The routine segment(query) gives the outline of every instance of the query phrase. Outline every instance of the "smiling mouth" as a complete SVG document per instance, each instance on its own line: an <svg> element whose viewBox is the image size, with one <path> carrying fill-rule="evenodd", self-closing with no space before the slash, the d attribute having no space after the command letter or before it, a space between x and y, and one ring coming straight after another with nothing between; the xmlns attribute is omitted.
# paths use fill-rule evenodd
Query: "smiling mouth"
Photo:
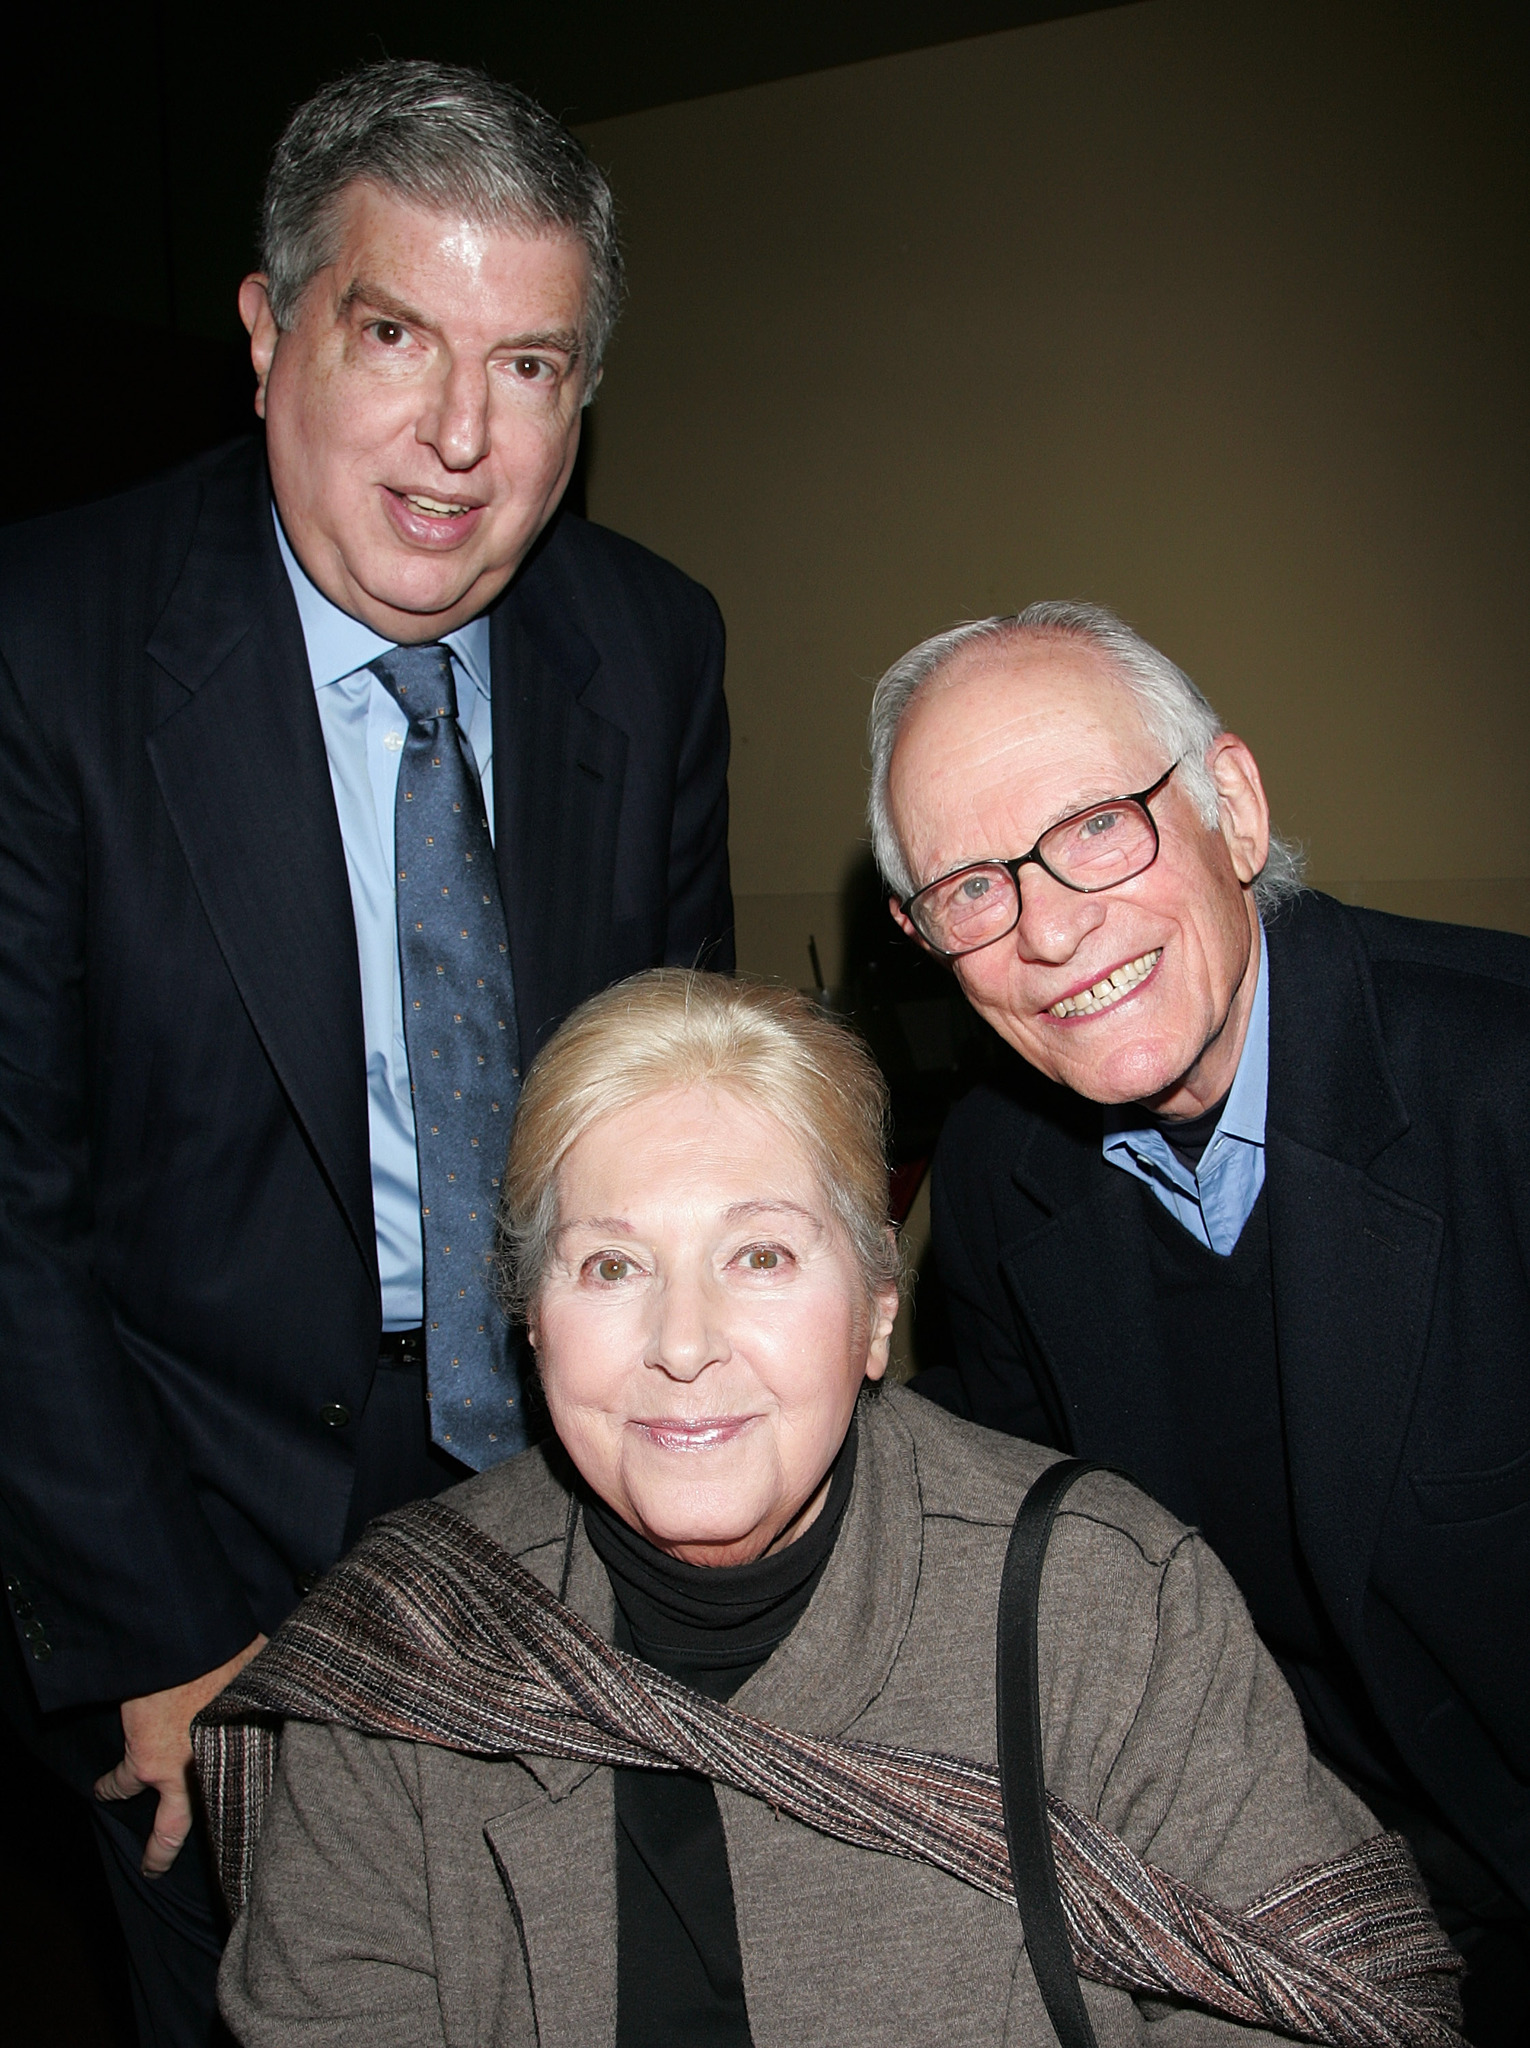
<svg viewBox="0 0 1530 2048"><path fill-rule="evenodd" d="M732 1441L748 1427L754 1418L747 1416L700 1420L678 1420L656 1419L635 1421L634 1426L660 1449L682 1451L704 1451Z"/></svg>
<svg viewBox="0 0 1530 2048"><path fill-rule="evenodd" d="M414 510L424 516L437 518L444 517L452 518L461 517L478 508L474 505L458 502L443 501L422 493L400 491L395 494Z"/></svg>
<svg viewBox="0 0 1530 2048"><path fill-rule="evenodd" d="M1050 1007L1048 1014L1059 1020L1095 1015L1111 1007L1146 979L1161 958L1163 949L1159 947L1116 969L1086 990L1065 998Z"/></svg>

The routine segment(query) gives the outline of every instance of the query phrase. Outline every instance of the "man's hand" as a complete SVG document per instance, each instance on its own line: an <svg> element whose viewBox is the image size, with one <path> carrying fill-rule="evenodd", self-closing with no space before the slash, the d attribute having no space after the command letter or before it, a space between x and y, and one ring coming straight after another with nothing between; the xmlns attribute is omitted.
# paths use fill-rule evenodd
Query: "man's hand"
<svg viewBox="0 0 1530 2048"><path fill-rule="evenodd" d="M124 1756L114 1768L95 1783L95 1796L104 1801L128 1799L149 1788L159 1792L154 1825L140 1866L146 1875L159 1876L170 1870L192 1825L190 1774L192 1755L189 1729L192 1718L213 1699L264 1645L268 1638L259 1634L248 1646L220 1667L178 1687L121 1702L120 1712L124 1738Z"/></svg>

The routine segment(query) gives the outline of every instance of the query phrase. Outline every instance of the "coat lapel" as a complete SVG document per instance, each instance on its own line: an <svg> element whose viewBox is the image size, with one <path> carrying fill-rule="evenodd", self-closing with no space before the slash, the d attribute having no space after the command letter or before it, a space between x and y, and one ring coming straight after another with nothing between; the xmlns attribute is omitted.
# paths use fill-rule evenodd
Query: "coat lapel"
<svg viewBox="0 0 1530 2048"><path fill-rule="evenodd" d="M148 754L202 905L256 1031L346 1217L364 1264L375 1279L376 1255L369 1167L364 1045L356 939L344 853L300 623L274 540L263 465L220 472L208 485L194 545L147 651L186 695L147 737Z"/></svg>
<svg viewBox="0 0 1530 2048"><path fill-rule="evenodd" d="M529 1060L567 1010L608 978L607 956L627 734L584 700L601 671L598 652L576 623L581 595L559 571L556 524L491 615L497 860L509 934L523 1060Z"/></svg>
<svg viewBox="0 0 1530 2048"><path fill-rule="evenodd" d="M1131 1475L1141 1487L1187 1520L1199 1513L1174 1421L1176 1411L1158 1331L1140 1192L1131 1177L1103 1161L1097 1135L1083 1156L1060 1159L1061 1136L1047 1131L1034 1136L1014 1175L1036 1203L1054 1212L1034 1233L1006 1247L999 1258L1005 1282L1043 1354L1071 1444Z"/></svg>
<svg viewBox="0 0 1530 2048"><path fill-rule="evenodd" d="M517 1804L487 1821L484 1829L521 1935L534 2002L538 2048L608 2048L615 2041L617 1986L614 1778L611 1771L584 1760L523 1753L519 1759L527 1772ZM571 1526L567 1581L554 1590L608 1642L614 1631L615 1606L610 1581L577 1517Z"/></svg>
<svg viewBox="0 0 1530 2048"><path fill-rule="evenodd" d="M487 1821L484 1828L520 1931L535 2010L538 2048L611 2048L616 2036L617 1978L614 1776L610 1770L591 1769L567 1792L551 1798L527 1780L526 1795L515 1807Z"/></svg>
<svg viewBox="0 0 1530 2048"><path fill-rule="evenodd" d="M1391 1493L1426 1345L1443 1234L1440 1215L1388 1188L1375 1170L1387 1148L1405 1136L1409 1122L1386 1063L1369 974L1338 906L1311 897L1270 927L1271 1069L1267 1138L1267 1186L1277 1338L1296 1531L1331 1618L1358 1652L1365 1587L1388 1497Z"/></svg>

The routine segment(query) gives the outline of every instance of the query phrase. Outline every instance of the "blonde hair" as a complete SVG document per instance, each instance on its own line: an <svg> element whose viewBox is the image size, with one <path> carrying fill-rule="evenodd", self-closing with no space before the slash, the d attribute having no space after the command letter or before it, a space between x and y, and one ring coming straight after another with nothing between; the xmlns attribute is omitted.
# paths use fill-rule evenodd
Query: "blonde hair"
<svg viewBox="0 0 1530 2048"><path fill-rule="evenodd" d="M657 1094L694 1085L724 1088L772 1116L806 1153L872 1295L898 1279L898 1251L889 1222L886 1153L887 1091L879 1071L862 1043L794 990L711 973L665 968L641 973L587 1000L570 1015L529 1068L516 1113L500 1207L499 1269L506 1306L523 1313L540 1289L558 1216L558 1172L571 1147L596 1123Z"/></svg>

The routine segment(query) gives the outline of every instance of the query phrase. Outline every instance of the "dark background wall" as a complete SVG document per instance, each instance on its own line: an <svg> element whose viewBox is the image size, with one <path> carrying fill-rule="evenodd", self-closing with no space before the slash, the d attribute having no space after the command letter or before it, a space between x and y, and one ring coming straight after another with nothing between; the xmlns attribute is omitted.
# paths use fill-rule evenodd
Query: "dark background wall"
<svg viewBox="0 0 1530 2048"><path fill-rule="evenodd" d="M872 678L914 641L962 617L1012 610L1037 597L1089 597L1116 607L1185 666L1260 758L1279 823L1306 843L1317 883L1373 907L1530 931L1530 287L1524 74L1509 18L1439 0L1149 0L584 125L628 212L632 297L594 417L587 500L594 516L674 557L717 592L730 628L729 693L735 721L733 856L744 963L802 979L809 931L837 981L848 886L863 870L864 722Z"/></svg>
<svg viewBox="0 0 1530 2048"><path fill-rule="evenodd" d="M7 258L0 293L0 389L6 439L28 485L1 517L21 517L113 489L247 425L249 380L233 299L238 280L255 263L255 224L266 159L291 109L325 80L381 55L472 62L525 87L572 124L1083 10L1088 0L845 0L829 7L809 1L589 0L575 8L533 10L471 0L431 8L385 0L280 0L255 10L188 0L130 0L116 7L28 6L12 41L4 123Z"/></svg>

